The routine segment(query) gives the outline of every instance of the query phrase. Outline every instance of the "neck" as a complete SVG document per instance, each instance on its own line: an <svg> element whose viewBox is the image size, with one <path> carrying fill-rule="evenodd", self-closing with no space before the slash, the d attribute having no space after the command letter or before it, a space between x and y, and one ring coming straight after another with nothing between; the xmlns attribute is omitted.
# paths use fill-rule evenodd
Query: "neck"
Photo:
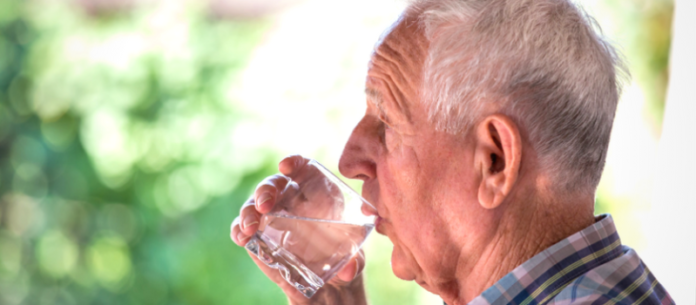
<svg viewBox="0 0 696 305"><path fill-rule="evenodd" d="M497 226L492 233L493 238L485 244L472 268L469 257L469 267L458 268L457 273L459 292L446 302L451 305L468 303L511 271L545 249L592 224L594 220L593 210L594 200L592 196L564 196L565 198L551 198L537 194L534 196L524 196L522 200L516 200L508 202L491 212L495 214ZM460 261L459 266L467 266L467 261Z"/></svg>

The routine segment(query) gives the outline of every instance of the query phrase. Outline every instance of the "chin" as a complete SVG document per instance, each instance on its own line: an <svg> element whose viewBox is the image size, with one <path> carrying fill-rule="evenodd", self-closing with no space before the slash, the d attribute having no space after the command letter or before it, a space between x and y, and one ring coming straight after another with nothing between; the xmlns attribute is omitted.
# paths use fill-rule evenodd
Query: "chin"
<svg viewBox="0 0 696 305"><path fill-rule="evenodd" d="M412 281L416 279L416 274L409 269L405 259L406 255L397 248L399 247L395 245L392 254L391 263L392 271L396 277L402 280L408 281Z"/></svg>
<svg viewBox="0 0 696 305"><path fill-rule="evenodd" d="M415 280L415 276L411 273L407 272L396 267L392 264L392 270L395 276L400 279L402 280L409 281L413 281Z"/></svg>

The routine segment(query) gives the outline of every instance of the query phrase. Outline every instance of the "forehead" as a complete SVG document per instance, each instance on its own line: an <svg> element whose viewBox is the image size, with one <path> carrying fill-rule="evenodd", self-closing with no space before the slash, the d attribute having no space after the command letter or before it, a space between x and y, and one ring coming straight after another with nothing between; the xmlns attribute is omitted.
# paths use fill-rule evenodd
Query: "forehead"
<svg viewBox="0 0 696 305"><path fill-rule="evenodd" d="M409 115L409 111L418 101L422 75L422 66L427 54L428 42L415 14L403 14L388 31L378 44L371 59L366 84L366 92L371 103L393 104L405 115Z"/></svg>

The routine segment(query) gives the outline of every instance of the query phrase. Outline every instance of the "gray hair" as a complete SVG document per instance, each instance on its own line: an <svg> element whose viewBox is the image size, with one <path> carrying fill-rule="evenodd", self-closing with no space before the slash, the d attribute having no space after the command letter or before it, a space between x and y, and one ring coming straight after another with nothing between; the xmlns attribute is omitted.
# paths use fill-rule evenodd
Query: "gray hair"
<svg viewBox="0 0 696 305"><path fill-rule="evenodd" d="M523 137L527 138L538 153L543 169L550 173L554 184L568 191L593 192L599 182L604 165L614 116L621 89L621 80L628 77L620 56L601 36L601 30L595 20L567 0L424 0L410 4L406 14L417 14L430 45L423 69L423 84L420 91L422 102L430 104L429 118L439 129L454 134L466 131L485 115L485 104L496 103L496 112L508 115L519 125Z"/></svg>

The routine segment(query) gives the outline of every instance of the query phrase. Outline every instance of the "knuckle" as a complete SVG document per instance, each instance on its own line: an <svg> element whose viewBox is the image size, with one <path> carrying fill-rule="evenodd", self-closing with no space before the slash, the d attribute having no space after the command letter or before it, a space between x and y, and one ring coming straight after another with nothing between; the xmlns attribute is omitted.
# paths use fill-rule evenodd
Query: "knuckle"
<svg viewBox="0 0 696 305"><path fill-rule="evenodd" d="M269 183L268 179L265 179L263 180L257 184L256 189L257 192L263 188L268 186L269 184Z"/></svg>
<svg viewBox="0 0 696 305"><path fill-rule="evenodd" d="M286 160L293 160L293 161L297 159L303 159L303 157L299 154L292 154L288 155L280 161L282 162Z"/></svg>
<svg viewBox="0 0 696 305"><path fill-rule="evenodd" d="M276 187L277 180L275 179L271 179L275 176L270 176L272 177L269 177L260 182L257 186L257 192L260 191L266 191L270 189L275 189Z"/></svg>
<svg viewBox="0 0 696 305"><path fill-rule="evenodd" d="M284 180L288 178L287 177L281 174L276 174L269 177L269 180L274 181Z"/></svg>
<svg viewBox="0 0 696 305"><path fill-rule="evenodd" d="M295 169L299 169L305 166L305 165L311 160L298 155L298 156L295 160L294 158L294 163Z"/></svg>
<svg viewBox="0 0 696 305"><path fill-rule="evenodd" d="M282 159L279 164L279 168L283 171L282 168L285 168L285 171L293 172L294 171L298 168L305 164L307 161L307 159L298 154L292 154L294 155L289 155Z"/></svg>

